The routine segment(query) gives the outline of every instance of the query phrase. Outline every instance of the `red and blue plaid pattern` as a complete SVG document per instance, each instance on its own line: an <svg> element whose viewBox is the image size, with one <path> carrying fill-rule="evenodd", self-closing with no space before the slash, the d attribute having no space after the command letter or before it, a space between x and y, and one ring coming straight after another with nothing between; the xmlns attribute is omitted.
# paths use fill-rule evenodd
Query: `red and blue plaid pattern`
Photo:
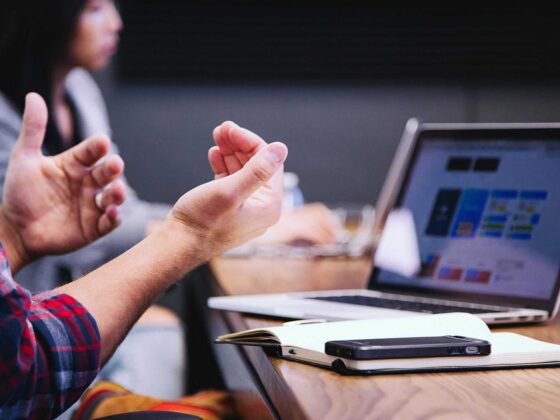
<svg viewBox="0 0 560 420"><path fill-rule="evenodd" d="M14 282L5 250L0 242L0 418L51 418L61 413L76 401L98 374L100 359L100 336L94 319L81 304L69 296L50 292L34 296Z"/></svg>

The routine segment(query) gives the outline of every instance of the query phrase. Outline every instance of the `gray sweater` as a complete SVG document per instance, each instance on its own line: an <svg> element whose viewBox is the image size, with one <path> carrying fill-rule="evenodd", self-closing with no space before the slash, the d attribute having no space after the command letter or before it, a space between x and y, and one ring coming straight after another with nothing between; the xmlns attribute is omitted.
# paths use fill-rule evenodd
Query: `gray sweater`
<svg viewBox="0 0 560 420"><path fill-rule="evenodd" d="M69 269L73 279L81 276L125 251L144 237L146 225L151 221L164 218L170 209L169 205L145 202L141 200L127 183L128 193L126 201L121 207L122 223L115 231L84 248L69 254L43 258L27 266L18 274L17 279L21 284L33 291L50 289L59 285L61 269ZM106 109L101 93L91 76L85 70L75 69L67 76L66 89L75 106L80 130L80 137L84 139L94 134L105 134L112 137ZM19 134L22 121L21 115L0 92L0 198L2 191L10 154ZM117 146L113 145L113 152L118 152Z"/></svg>

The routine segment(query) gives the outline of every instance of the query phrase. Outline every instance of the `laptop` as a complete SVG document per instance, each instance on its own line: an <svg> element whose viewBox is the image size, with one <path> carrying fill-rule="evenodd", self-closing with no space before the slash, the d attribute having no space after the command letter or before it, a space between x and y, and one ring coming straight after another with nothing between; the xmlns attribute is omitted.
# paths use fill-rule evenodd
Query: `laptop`
<svg viewBox="0 0 560 420"><path fill-rule="evenodd" d="M560 124L422 124L413 119L408 122L376 206L375 221L371 229L372 268L367 288L360 290L338 290L260 295L213 297L207 303L212 308L287 318L339 320L405 316L433 313L468 312L477 315L489 324L538 322L552 318L558 311L560 276Z"/></svg>

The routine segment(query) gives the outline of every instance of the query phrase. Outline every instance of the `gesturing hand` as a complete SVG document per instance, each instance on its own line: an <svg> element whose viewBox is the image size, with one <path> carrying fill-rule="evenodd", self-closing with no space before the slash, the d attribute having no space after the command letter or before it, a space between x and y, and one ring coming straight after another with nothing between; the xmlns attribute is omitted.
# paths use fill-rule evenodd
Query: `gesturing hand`
<svg viewBox="0 0 560 420"><path fill-rule="evenodd" d="M123 173L124 163L119 156L114 155L100 161L110 150L110 140L103 136L93 136L61 154L51 157L44 156L41 151L47 123L47 107L40 96L34 93L27 95L22 127L19 138L12 152L7 171L0 216L4 218L16 239L14 246L17 254L11 261L16 267L37 256L71 251L87 244L113 230L120 222L117 206L123 202L126 194L124 183L115 180ZM97 206L94 196L103 189Z"/></svg>
<svg viewBox="0 0 560 420"><path fill-rule="evenodd" d="M197 245L204 258L210 257L259 235L278 220L281 208L282 192L283 163L287 156L287 147L281 143L268 144L255 134L228 121L216 130L223 131L217 138L215 130L215 140L219 147L210 149L209 158L217 179L202 185L184 194L175 205L168 220L198 238Z"/></svg>
<svg viewBox="0 0 560 420"><path fill-rule="evenodd" d="M298 209L290 213L283 214L278 223L273 226L262 236L256 239L256 243L289 243L296 240L302 240L314 244L334 243L337 226L335 218L326 206L316 203ZM237 125L230 120L215 128L213 134L216 145L209 150L208 159L217 180L238 171L256 154L266 146L266 142L260 137L254 133Z"/></svg>

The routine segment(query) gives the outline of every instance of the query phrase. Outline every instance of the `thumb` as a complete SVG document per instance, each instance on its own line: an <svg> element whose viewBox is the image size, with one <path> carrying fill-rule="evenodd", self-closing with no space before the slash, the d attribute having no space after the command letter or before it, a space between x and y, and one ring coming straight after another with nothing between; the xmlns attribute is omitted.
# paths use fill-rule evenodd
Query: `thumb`
<svg viewBox="0 0 560 420"><path fill-rule="evenodd" d="M247 162L242 169L233 174L222 179L225 184L229 184L227 187L237 197L239 202L243 202L255 192L260 187L271 180L271 179L287 158L288 150L285 144L279 142L275 142L268 145L260 151Z"/></svg>
<svg viewBox="0 0 560 420"><path fill-rule="evenodd" d="M25 102L25 106L22 126L16 147L28 151L39 151L43 143L48 119L48 113L46 104L42 97L36 93L30 93L26 95Z"/></svg>

